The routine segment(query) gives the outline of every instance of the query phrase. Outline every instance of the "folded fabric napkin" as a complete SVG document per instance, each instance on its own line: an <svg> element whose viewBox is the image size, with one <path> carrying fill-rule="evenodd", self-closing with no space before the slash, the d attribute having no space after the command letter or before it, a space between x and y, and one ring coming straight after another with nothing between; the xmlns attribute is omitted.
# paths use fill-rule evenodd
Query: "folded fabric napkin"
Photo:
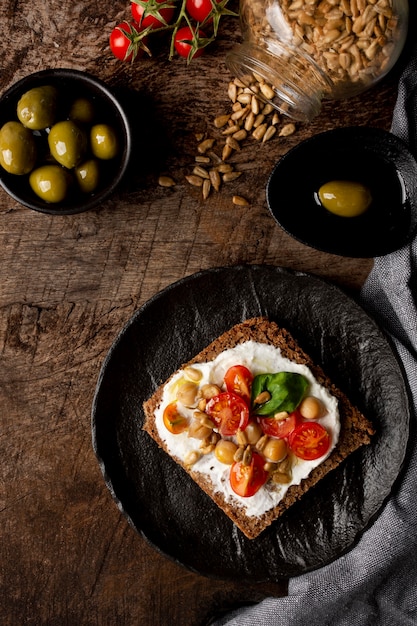
<svg viewBox="0 0 417 626"><path fill-rule="evenodd" d="M269 598L252 607L235 611L214 622L215 626L417 626L417 443L415 439L400 484L373 525L363 534L358 544L347 554L321 569L290 580L288 596L281 598ZM411 395L411 419L413 428L417 414L417 238L407 246L389 255L375 259L374 266L361 292L361 304L392 338L399 357L403 364ZM399 82L398 96L391 131L405 141L415 156L417 152L417 47Z"/></svg>

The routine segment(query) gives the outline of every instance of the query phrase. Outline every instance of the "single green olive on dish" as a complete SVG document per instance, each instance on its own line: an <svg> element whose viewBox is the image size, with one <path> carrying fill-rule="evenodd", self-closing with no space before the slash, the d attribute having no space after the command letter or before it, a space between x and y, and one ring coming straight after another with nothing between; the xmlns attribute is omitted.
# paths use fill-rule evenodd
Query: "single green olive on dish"
<svg viewBox="0 0 417 626"><path fill-rule="evenodd" d="M100 159L105 160L113 159L117 154L119 150L119 141L117 135L112 127L107 124L96 124L91 128L90 135L90 139L91 149L94 156Z"/></svg>
<svg viewBox="0 0 417 626"><path fill-rule="evenodd" d="M82 124L92 124L94 120L95 116L95 108L91 100L87 98L83 97L77 97L72 104L69 113L69 119Z"/></svg>
<svg viewBox="0 0 417 626"><path fill-rule="evenodd" d="M29 176L29 184L36 195L48 203L58 203L63 201L66 197L72 181L70 173L58 164L49 164L38 167L31 172Z"/></svg>
<svg viewBox="0 0 417 626"><path fill-rule="evenodd" d="M100 165L96 159L89 159L77 166L74 170L76 180L81 191L85 193L92 193L98 186L100 178Z"/></svg>
<svg viewBox="0 0 417 626"><path fill-rule="evenodd" d="M372 202L372 196L370 191L366 186L359 182L344 180L334 180L323 184L315 195L317 202L330 212L341 217L356 217L362 215L370 206Z"/></svg>
<svg viewBox="0 0 417 626"><path fill-rule="evenodd" d="M30 130L43 130L50 126L55 122L56 116L58 96L58 90L54 87L50 85L43 85L45 86L35 87L25 92L19 100L17 106L17 116L21 123Z"/></svg>
<svg viewBox="0 0 417 626"><path fill-rule="evenodd" d="M25 127L18 121L9 121L4 124L0 130L0 164L8 173L16 175L24 175L29 173L33 168L36 162L37 152L35 141L31 131Z"/></svg>
<svg viewBox="0 0 417 626"><path fill-rule="evenodd" d="M63 120L53 125L48 135L48 142L51 155L60 164L68 169L71 169L78 165L85 155L87 150L87 137L83 130L72 120Z"/></svg>

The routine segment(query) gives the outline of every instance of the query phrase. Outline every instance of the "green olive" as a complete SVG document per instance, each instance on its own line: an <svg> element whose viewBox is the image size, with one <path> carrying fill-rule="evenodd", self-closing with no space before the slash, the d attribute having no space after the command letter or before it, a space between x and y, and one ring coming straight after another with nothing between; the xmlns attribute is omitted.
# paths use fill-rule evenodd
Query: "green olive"
<svg viewBox="0 0 417 626"><path fill-rule="evenodd" d="M52 127L48 136L48 142L50 151L52 155L60 164L69 169L75 167L81 160L86 152L87 140L85 133L71 120L59 121Z"/></svg>
<svg viewBox="0 0 417 626"><path fill-rule="evenodd" d="M54 123L56 114L58 92L56 88L48 85L40 87L35 87L24 93L18 102L17 109L17 116L24 126L32 130L41 130L50 126Z"/></svg>
<svg viewBox="0 0 417 626"><path fill-rule="evenodd" d="M0 165L9 173L19 175L28 174L34 166L36 161L37 153L35 141L31 131L23 126L20 122L14 121L9 121L3 125L0 131Z"/></svg>
<svg viewBox="0 0 417 626"><path fill-rule="evenodd" d="M91 150L96 157L103 160L108 160L113 158L117 155L119 148L119 143L117 135L113 127L107 124L96 124L91 128L90 135Z"/></svg>
<svg viewBox="0 0 417 626"><path fill-rule="evenodd" d="M89 159L81 164L75 168L75 176L79 186L82 192L87 193L91 193L97 188L99 181L100 171L100 167L98 161L94 159Z"/></svg>
<svg viewBox="0 0 417 626"><path fill-rule="evenodd" d="M336 180L327 183L320 187L318 193L318 197L322 206L332 213L344 217L355 217L360 215L368 209L372 201L372 197L368 188L363 184L356 182L340 180Z"/></svg>
<svg viewBox="0 0 417 626"><path fill-rule="evenodd" d="M58 165L44 165L32 171L29 177L29 182L33 192L48 203L58 203L63 201L67 195L70 183L70 177L68 172Z"/></svg>
<svg viewBox="0 0 417 626"><path fill-rule="evenodd" d="M90 99L82 97L78 97L72 104L69 114L69 118L77 122L85 124L90 124L93 122L95 113L94 106Z"/></svg>

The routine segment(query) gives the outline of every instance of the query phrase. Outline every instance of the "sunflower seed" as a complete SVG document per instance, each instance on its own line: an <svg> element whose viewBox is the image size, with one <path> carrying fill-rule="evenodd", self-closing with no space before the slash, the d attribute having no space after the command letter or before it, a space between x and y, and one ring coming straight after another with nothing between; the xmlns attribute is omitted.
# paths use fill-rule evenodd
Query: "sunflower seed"
<svg viewBox="0 0 417 626"><path fill-rule="evenodd" d="M241 196L235 195L232 198L233 205L234 204L238 206L249 206L249 203L247 199Z"/></svg>
<svg viewBox="0 0 417 626"><path fill-rule="evenodd" d="M198 187L202 186L203 183L203 179L200 177L196 175L186 175L185 177L188 182L192 185Z"/></svg>
<svg viewBox="0 0 417 626"><path fill-rule="evenodd" d="M176 184L173 178L172 178L168 176L161 175L158 179L158 184L163 187L171 187L175 185Z"/></svg>

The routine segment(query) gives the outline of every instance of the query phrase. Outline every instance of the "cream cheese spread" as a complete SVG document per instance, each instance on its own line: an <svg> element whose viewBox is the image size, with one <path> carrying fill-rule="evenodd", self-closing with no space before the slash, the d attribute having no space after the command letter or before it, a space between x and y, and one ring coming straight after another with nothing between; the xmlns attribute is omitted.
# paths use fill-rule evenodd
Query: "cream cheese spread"
<svg viewBox="0 0 417 626"><path fill-rule="evenodd" d="M326 459L337 444L340 431L340 420L337 401L323 386L319 384L308 367L294 362L282 356L280 349L273 346L252 341L247 341L223 352L210 362L193 364L193 369L198 369L202 376L199 384L215 384L222 389L224 376L229 367L236 365L245 365L255 376L262 373L293 372L301 374L309 381L307 393L319 399L325 407L325 413L318 421L331 435L331 445L326 455L312 461L308 461L297 458L292 467L292 478L288 484L276 484L269 481L254 495L249 497L240 497L231 488L229 479L230 466L219 462L213 453L205 454L192 466L191 473L196 472L203 474L212 485L213 491L222 493L226 502L232 504L236 502L243 507L248 516L259 516L276 506L285 495L290 486L300 484L303 479L307 478L311 471ZM166 429L163 420L164 409L167 405L177 400L177 392L185 377L184 371L180 370L165 385L161 402L155 413L155 423L160 437L164 442L171 456L183 462L189 453L199 448L199 441L188 436L187 432L173 434ZM178 404L179 412L191 419L195 409Z"/></svg>

